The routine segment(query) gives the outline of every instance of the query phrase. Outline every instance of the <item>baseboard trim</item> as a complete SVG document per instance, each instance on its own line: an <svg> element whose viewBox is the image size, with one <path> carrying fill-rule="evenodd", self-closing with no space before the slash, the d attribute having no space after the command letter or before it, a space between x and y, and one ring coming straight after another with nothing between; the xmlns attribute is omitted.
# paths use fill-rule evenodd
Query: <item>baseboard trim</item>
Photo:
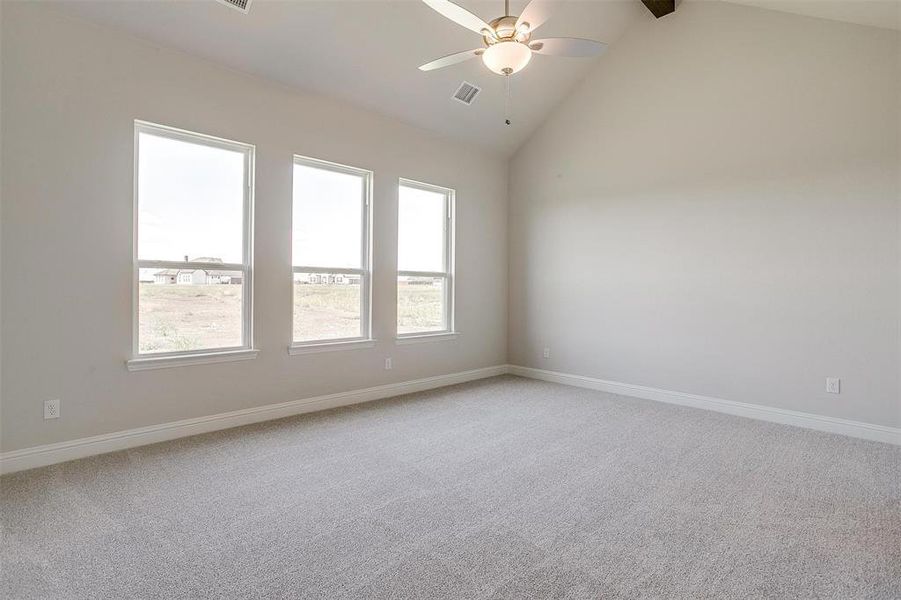
<svg viewBox="0 0 901 600"><path fill-rule="evenodd" d="M12 451L0 454L0 473L9 473L179 438L306 413L412 393L504 374L508 371L506 364L489 367L319 396L178 421Z"/></svg>
<svg viewBox="0 0 901 600"><path fill-rule="evenodd" d="M174 439L343 406L367 402L505 374L509 374L633 397L686 406L897 445L901 445L901 429L854 421L637 385L515 365L499 365L490 367L319 396L178 421L12 451L0 454L0 475Z"/></svg>
<svg viewBox="0 0 901 600"><path fill-rule="evenodd" d="M558 372L508 364L508 373L519 376L639 398L709 410L750 418L897 445L901 445L901 429L825 416L697 395Z"/></svg>

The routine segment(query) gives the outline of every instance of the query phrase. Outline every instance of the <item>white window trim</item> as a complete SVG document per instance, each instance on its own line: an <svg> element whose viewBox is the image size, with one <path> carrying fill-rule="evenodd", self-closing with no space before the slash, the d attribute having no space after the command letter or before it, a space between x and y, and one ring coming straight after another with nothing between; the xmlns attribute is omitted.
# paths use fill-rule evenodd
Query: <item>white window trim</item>
<svg viewBox="0 0 901 600"><path fill-rule="evenodd" d="M288 354L293 355L308 354L326 352L349 350L373 348L377 345L375 339L350 339L352 340L327 341L316 343L304 343L292 344L288 349Z"/></svg>
<svg viewBox="0 0 901 600"><path fill-rule="evenodd" d="M133 343L132 358L126 362L127 368L132 371L238 360L254 359L258 353L253 347L253 217L255 146L135 119L134 142L133 212L133 300L132 312L133 328L132 339ZM139 173L139 136L142 132L175 140L215 147L240 152L244 155L243 226L242 263L206 263L175 261L140 260L138 255L139 241ZM242 344L236 347L206 348L201 350L154 353L141 353L139 346L139 276L141 268L177 268L231 270L242 272Z"/></svg>
<svg viewBox="0 0 901 600"><path fill-rule="evenodd" d="M152 370L182 366L251 360L257 357L259 350L251 349L241 349L182 355L145 357L128 360L126 364L128 371Z"/></svg>
<svg viewBox="0 0 901 600"><path fill-rule="evenodd" d="M292 341L288 348L288 354L294 355L375 347L375 342L372 336L371 318L372 296L372 252L371 248L372 230L372 213L373 171L300 155L294 155L293 165L300 165L363 177L363 196L361 200L362 219L361 226L361 268L297 266L292 264L291 304L292 308ZM356 274L361 276L361 335L344 338L328 338L297 341L293 340L294 304L294 275L298 273ZM292 230L293 223L294 199L292 195Z"/></svg>
<svg viewBox="0 0 901 600"><path fill-rule="evenodd" d="M455 339L459 333L455 327L455 214L456 210L455 193L453 189L404 178L399 178L398 183L398 205L401 186L443 194L445 198L445 224L444 271L412 271L396 269L395 286L398 278L403 276L444 278L446 283L445 287L444 320L446 327L440 330L434 330L406 333L397 332L398 321L395 317L395 327L396 343L400 344L424 341L435 341ZM400 209L397 212L399 230Z"/></svg>
<svg viewBox="0 0 901 600"><path fill-rule="evenodd" d="M436 333L423 333L409 334L397 337L395 340L395 345L403 345L423 343L429 342L448 341L457 339L461 333L457 332L438 332Z"/></svg>

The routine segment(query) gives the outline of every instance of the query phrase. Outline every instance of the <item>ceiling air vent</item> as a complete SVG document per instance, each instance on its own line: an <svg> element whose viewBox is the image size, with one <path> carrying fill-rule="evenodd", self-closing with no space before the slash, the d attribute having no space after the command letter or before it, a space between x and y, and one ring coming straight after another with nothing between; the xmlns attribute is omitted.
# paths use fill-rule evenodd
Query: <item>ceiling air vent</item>
<svg viewBox="0 0 901 600"><path fill-rule="evenodd" d="M471 105L475 98L480 93L481 89L465 81L464 80L454 94L452 98L466 105Z"/></svg>
<svg viewBox="0 0 901 600"><path fill-rule="evenodd" d="M221 3L236 9L240 11L245 14L247 14L251 0L217 0Z"/></svg>

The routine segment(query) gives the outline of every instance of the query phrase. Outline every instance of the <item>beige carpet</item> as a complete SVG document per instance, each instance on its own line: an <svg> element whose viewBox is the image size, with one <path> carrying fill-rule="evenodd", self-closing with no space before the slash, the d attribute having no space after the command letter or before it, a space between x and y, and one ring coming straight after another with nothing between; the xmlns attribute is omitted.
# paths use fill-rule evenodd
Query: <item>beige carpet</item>
<svg viewBox="0 0 901 600"><path fill-rule="evenodd" d="M20 598L429 598L901 598L901 448L712 413L512 377L502 377L364 405L170 442L3 477L0 481L2 536L0 598Z"/></svg>

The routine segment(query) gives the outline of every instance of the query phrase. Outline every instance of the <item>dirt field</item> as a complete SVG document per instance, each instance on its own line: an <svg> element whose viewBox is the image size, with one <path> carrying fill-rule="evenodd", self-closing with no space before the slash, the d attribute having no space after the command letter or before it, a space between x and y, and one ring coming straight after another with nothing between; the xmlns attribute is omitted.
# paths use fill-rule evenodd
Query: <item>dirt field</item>
<svg viewBox="0 0 901 600"><path fill-rule="evenodd" d="M149 353L241 346L241 319L242 285L167 285L144 283L140 287L139 301L140 319L139 344L141 352ZM294 337L296 341L350 337L358 336L360 325L360 287L353 285L296 285L294 292ZM442 328L442 291L440 287L409 285L399 285L398 290L398 329L401 334Z"/></svg>
<svg viewBox="0 0 901 600"><path fill-rule="evenodd" d="M242 285L167 285L142 283L140 287L139 300L140 319L139 344L141 352L167 352L238 346L242 344L241 319Z"/></svg>
<svg viewBox="0 0 901 600"><path fill-rule="evenodd" d="M398 333L412 333L424 331L443 329L443 289L439 286L407 285L398 285Z"/></svg>
<svg viewBox="0 0 901 600"><path fill-rule="evenodd" d="M294 299L294 341L355 337L360 335L360 286L340 285L296 285ZM409 285L398 285L398 333L410 333L442 328L442 291L441 287Z"/></svg>
<svg viewBox="0 0 901 600"><path fill-rule="evenodd" d="M299 284L294 286L294 341L298 342L311 340L356 337L360 336L360 285L333 285Z"/></svg>

